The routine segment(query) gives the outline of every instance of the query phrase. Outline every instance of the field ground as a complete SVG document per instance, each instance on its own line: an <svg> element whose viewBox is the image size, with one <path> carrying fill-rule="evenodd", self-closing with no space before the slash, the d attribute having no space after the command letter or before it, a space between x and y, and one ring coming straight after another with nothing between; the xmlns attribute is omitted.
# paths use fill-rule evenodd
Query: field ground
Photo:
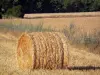
<svg viewBox="0 0 100 75"><path fill-rule="evenodd" d="M37 70L20 70L18 67L16 56L16 52L17 40L18 38L14 36L9 33L8 34L0 33L0 75L67 75L65 74L72 75L81 75L79 74L84 75L99 75L100 73L100 56L92 53L90 53L85 50L79 50L74 48L70 46L69 45L69 50L70 60L69 65L72 66L72 70L65 69L57 70L41 70L43 69Z"/></svg>
<svg viewBox="0 0 100 75"><path fill-rule="evenodd" d="M16 36L16 34L12 32L10 32L4 33L4 32L0 30L0 75L68 75L66 74L71 75L100 75L100 55L97 54L89 53L87 49L83 50L85 49L78 49L73 47L69 45L69 56L70 54L69 62L69 66L71 66L71 70L66 69L52 70L41 70L43 69L37 70L22 70L18 68L16 53L17 43L18 38L20 35L20 34ZM0 20L0 24L4 24L11 25L9 24L18 25L38 25L43 24L44 27L48 27L49 26L56 29L63 29L65 25L66 26L72 24L73 24L87 32L89 31L90 32L95 29L98 30L100 29L100 17L96 16L97 17L76 17L72 18L74 17L62 18L44 18L38 19L40 18L36 19L2 19Z"/></svg>
<svg viewBox="0 0 100 75"><path fill-rule="evenodd" d="M100 17L70 17L68 18L47 18L33 19L4 19L0 20L0 24L6 24L21 25L38 25L43 24L44 27L48 27L49 26L52 28L58 29L62 29L66 26L71 25L69 24L73 24L82 29L84 29L84 31L91 31L95 29L100 29Z"/></svg>

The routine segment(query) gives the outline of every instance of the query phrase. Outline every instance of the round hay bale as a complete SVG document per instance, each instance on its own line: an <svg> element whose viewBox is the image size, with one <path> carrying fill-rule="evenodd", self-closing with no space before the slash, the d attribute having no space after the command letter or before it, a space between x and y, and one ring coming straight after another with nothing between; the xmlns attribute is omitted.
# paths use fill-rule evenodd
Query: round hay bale
<svg viewBox="0 0 100 75"><path fill-rule="evenodd" d="M21 34L23 35L19 38L18 43L17 50L17 54L18 64L20 68L25 69L38 69L42 68L43 69L54 69L66 67L68 64L68 48L67 44L65 39L64 41L65 36L61 33L55 32L32 32L34 33L30 33L26 34L28 33Z"/></svg>

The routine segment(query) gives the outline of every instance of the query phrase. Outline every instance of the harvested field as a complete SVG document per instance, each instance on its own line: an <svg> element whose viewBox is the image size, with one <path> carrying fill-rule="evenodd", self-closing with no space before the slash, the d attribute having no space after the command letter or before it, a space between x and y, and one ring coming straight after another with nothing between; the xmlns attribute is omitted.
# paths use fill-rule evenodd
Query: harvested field
<svg viewBox="0 0 100 75"><path fill-rule="evenodd" d="M41 68L44 69L42 68L47 69L58 69L58 68L60 69L66 67L67 67L68 63L68 52L67 48L68 50L67 42L62 38L65 38L64 34L56 32L33 32L35 33L26 34L28 33L22 34L22 35L18 41L17 55L19 66L20 67L23 69L25 68L34 69L39 69Z"/></svg>
<svg viewBox="0 0 100 75"><path fill-rule="evenodd" d="M35 70L22 70L18 67L17 58L16 52L17 42L16 38L11 39L10 37L14 36L10 34L11 35L7 35L5 34L0 32L1 33L0 36L0 75L67 75L65 74L72 75L99 75L100 73L100 55L95 54L87 52L86 50L82 49L78 50L80 49L73 48L72 46L69 46L69 56L70 54L69 62L69 66L73 67L72 68L71 70L65 69L48 70L39 69ZM9 37L7 38L1 38L4 36Z"/></svg>
<svg viewBox="0 0 100 75"><path fill-rule="evenodd" d="M17 49L18 43L17 43L19 39L18 37L20 37L20 32L14 32L7 30L10 32L8 32L4 30L0 30L0 75L67 75L65 74L72 75L100 75L100 55L98 54L90 53L86 47L86 49L82 48L79 49L78 46L76 49L74 46L70 45L67 47L69 51L68 66L70 66L70 70L68 69L59 69L49 70L37 69L31 70L29 69L23 70L19 68L17 53ZM94 30L96 28L98 30L100 30L100 17L98 16L85 16L81 17L77 16L78 17L74 16L76 17L67 17L61 18L63 17L49 18L45 18L27 19L0 19L0 26L1 24L5 24L6 28L11 26L6 26L11 24L14 25L38 25L43 24L43 27L49 27L47 26L57 29L62 29L66 26L71 25L69 24L74 24L78 27L82 28L84 32L85 30L86 32ZM41 43L37 42L38 45L37 46L38 50L40 48L46 49L44 48L45 46L43 45L41 46L42 41ZM34 62L30 60L32 59L29 59L32 63L29 64L28 69L34 67L30 65L30 64L34 64L33 63ZM45 38L39 37L37 37L38 41ZM59 35L58 33L59 38L63 38L61 34ZM28 45L28 48L31 47L29 43ZM29 32L27 35L30 37L30 36ZM65 41L65 37L63 41L63 44ZM24 50L27 50L27 48L25 47L26 49ZM47 43L49 41L48 39ZM54 49L56 48L55 46ZM29 53L32 54L34 53ZM37 36L39 36L38 34ZM56 40L58 40L57 38ZM29 39L28 41L30 41ZM43 42L45 42L44 40ZM28 57L30 58L30 57L32 56ZM24 49L24 46L23 47ZM25 63L26 65L26 62Z"/></svg>
<svg viewBox="0 0 100 75"><path fill-rule="evenodd" d="M6 24L10 25L8 24L19 25L39 25L43 24L43 27L48 27L48 26L52 28L58 29L62 29L66 26L70 26L68 25L73 24L80 28L81 28L85 31L90 31L96 29L100 29L100 17L70 17L68 18L48 18L34 19L2 19L0 20L0 24Z"/></svg>

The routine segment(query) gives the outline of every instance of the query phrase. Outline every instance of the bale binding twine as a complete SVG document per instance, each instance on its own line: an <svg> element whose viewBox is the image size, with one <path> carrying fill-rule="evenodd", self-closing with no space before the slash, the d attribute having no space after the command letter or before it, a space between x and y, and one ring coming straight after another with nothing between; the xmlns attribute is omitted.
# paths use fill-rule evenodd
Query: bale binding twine
<svg viewBox="0 0 100 75"><path fill-rule="evenodd" d="M58 69L58 68L60 69L67 66L68 64L68 47L66 41L67 40L64 40L65 37L63 33L55 32L35 32L31 33L23 33L19 39L18 41L17 50L17 56L18 64L21 69Z"/></svg>

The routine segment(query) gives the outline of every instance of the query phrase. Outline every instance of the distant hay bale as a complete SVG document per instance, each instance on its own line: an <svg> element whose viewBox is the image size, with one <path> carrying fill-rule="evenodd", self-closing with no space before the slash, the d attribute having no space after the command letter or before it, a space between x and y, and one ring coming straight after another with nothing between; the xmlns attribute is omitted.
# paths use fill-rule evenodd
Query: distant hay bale
<svg viewBox="0 0 100 75"><path fill-rule="evenodd" d="M29 34L25 33L23 34L22 35L18 41L17 51L17 55L18 63L19 67L23 69L41 69L39 68L46 69L54 69L66 67L68 64L68 47L65 40L63 39L65 38L64 34L56 32L35 32L31 33L27 33Z"/></svg>

